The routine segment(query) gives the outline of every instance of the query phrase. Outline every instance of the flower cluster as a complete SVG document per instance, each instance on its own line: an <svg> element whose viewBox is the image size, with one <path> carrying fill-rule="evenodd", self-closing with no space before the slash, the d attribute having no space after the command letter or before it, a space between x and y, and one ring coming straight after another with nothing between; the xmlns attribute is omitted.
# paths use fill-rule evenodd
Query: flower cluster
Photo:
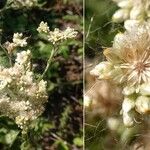
<svg viewBox="0 0 150 150"><path fill-rule="evenodd" d="M57 28L54 29L54 31L50 31L48 26L47 23L45 23L42 21L37 29L38 32L41 33L45 33L47 37L48 41L49 41L54 44L55 44L64 40L71 39L71 38L75 38L77 34L77 30L76 32L73 28L67 27L66 30L62 31Z"/></svg>
<svg viewBox="0 0 150 150"><path fill-rule="evenodd" d="M13 37L13 41L12 39L13 42L6 42L4 45L8 52L9 53L10 53L17 47L23 47L27 46L27 37L23 38L23 34L21 33L14 33Z"/></svg>
<svg viewBox="0 0 150 150"><path fill-rule="evenodd" d="M0 113L3 115L7 116L12 119L15 120L16 124L24 131L28 128L28 124L33 120L37 118L43 111L44 110L44 106L43 106L47 101L46 82L42 80L40 81L39 81L35 79L32 71L31 70L31 64L30 62L31 54L29 50L25 51L23 51L19 53L17 53L17 58L16 58L14 66L10 68L6 68L0 67L0 96L1 94L0 101Z"/></svg>
<svg viewBox="0 0 150 150"><path fill-rule="evenodd" d="M107 61L102 62L95 67L90 73L99 77L99 79L108 79L112 80L117 84L122 86L123 87L123 91L124 99L122 106L123 120L125 125L129 126L133 125L134 119L134 112L133 114L131 110L135 110L137 112L141 114L145 114L149 112L150 110L150 100L149 96L150 82L150 44L149 46L150 40L150 34L149 32L150 26L147 22L142 25L138 25L133 28L127 28L125 33L121 33L117 34L114 40L112 48L109 48L104 51L104 55L106 56Z"/></svg>
<svg viewBox="0 0 150 150"><path fill-rule="evenodd" d="M25 7L29 8L37 5L38 1L36 0L12 0L14 1L10 0L11 1L7 3L10 3L11 7L16 8L20 8Z"/></svg>
<svg viewBox="0 0 150 150"><path fill-rule="evenodd" d="M117 3L118 7L120 7L120 9L116 11L112 18L114 22L122 22L129 19L130 20L136 20L140 21L147 20L147 22L150 18L150 1L148 0L112 0Z"/></svg>

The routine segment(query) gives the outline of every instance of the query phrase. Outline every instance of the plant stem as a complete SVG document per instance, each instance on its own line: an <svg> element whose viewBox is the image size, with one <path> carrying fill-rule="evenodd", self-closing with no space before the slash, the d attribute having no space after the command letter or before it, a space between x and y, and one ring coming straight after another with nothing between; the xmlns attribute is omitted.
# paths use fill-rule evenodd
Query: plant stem
<svg viewBox="0 0 150 150"><path fill-rule="evenodd" d="M56 48L54 47L51 52L50 56L47 62L47 65L42 75L39 80L42 80L48 70L50 65L51 65L52 61L53 58L55 54Z"/></svg>

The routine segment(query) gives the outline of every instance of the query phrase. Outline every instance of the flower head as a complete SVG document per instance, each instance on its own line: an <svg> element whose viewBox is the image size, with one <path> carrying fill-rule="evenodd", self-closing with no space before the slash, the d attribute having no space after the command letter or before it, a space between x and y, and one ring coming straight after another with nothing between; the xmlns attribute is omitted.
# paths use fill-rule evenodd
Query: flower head
<svg viewBox="0 0 150 150"><path fill-rule="evenodd" d="M27 41L26 43L27 38L23 38L23 34L21 33L14 33L13 38L13 43L17 46L23 47L27 46Z"/></svg>
<svg viewBox="0 0 150 150"><path fill-rule="evenodd" d="M139 27L135 28L131 31L127 31L123 34L118 36L118 34L116 37L114 41L113 47L105 50L104 53L108 62L113 66L110 70L112 72L113 70L116 74L117 75L113 78L117 83L127 85L137 85L146 82L150 82L150 45L149 47L150 39L150 34L148 33L149 27L149 25L144 25ZM101 74L104 72L100 72L98 76L102 76ZM112 78L110 73L109 77ZM108 78L108 74L107 77L105 78Z"/></svg>
<svg viewBox="0 0 150 150"><path fill-rule="evenodd" d="M39 28L38 26L37 30L39 33L45 32L43 33L48 33L49 32L49 28L47 22L43 22L43 21L39 24Z"/></svg>
<svg viewBox="0 0 150 150"><path fill-rule="evenodd" d="M37 29L38 32L41 33L45 33L48 40L49 41L53 44L56 44L65 40L75 38L77 35L77 31L76 31L72 28L68 27L64 30L60 30L59 28L55 28L54 31L50 31L46 21L45 23L42 21Z"/></svg>

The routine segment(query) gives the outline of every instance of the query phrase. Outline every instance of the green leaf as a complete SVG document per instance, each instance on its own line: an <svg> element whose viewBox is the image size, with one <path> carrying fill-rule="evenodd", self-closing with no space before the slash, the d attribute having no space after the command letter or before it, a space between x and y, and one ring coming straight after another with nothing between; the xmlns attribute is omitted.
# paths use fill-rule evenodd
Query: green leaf
<svg viewBox="0 0 150 150"><path fill-rule="evenodd" d="M74 137L73 143L77 146L82 147L83 145L83 139L80 137L76 137L75 139Z"/></svg>
<svg viewBox="0 0 150 150"><path fill-rule="evenodd" d="M62 141L60 141L59 140L57 149L60 150L69 150L68 146L67 146L66 142Z"/></svg>
<svg viewBox="0 0 150 150"><path fill-rule="evenodd" d="M5 136L5 142L10 145L14 144L13 143L16 139L19 133L19 131L11 130L10 129L10 133L9 131Z"/></svg>

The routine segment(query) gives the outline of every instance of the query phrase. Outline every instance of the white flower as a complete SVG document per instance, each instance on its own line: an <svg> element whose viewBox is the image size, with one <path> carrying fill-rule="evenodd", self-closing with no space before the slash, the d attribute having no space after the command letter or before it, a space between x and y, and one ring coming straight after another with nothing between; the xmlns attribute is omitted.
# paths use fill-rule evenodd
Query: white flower
<svg viewBox="0 0 150 150"><path fill-rule="evenodd" d="M44 22L42 21L37 29L38 32L40 33L45 32L43 33L48 33L49 32L49 28L47 22Z"/></svg>
<svg viewBox="0 0 150 150"><path fill-rule="evenodd" d="M22 129L24 134L27 129L29 124L29 123L40 115L44 110L44 106L43 106L47 101L46 82L42 80L41 81L35 80L34 75L29 66L30 63L31 53L28 49L28 51L23 51L19 53L17 53L17 57L14 66L10 68L6 68L0 67L0 113L3 115L7 116L12 119L15 120L16 124Z"/></svg>
<svg viewBox="0 0 150 150"><path fill-rule="evenodd" d="M131 33L133 29L134 31L134 28L138 28L138 25L139 27L142 23L143 25L143 22L141 22L138 20L127 20L124 22L124 26L126 30L130 32L131 30Z"/></svg>
<svg viewBox="0 0 150 150"><path fill-rule="evenodd" d="M43 80L41 80L38 85L39 89L38 92L41 93L45 93L46 92L46 88L47 82Z"/></svg>
<svg viewBox="0 0 150 150"><path fill-rule="evenodd" d="M10 5L11 7L16 8L28 7L32 7L37 5L38 1L36 0L13 0Z"/></svg>
<svg viewBox="0 0 150 150"><path fill-rule="evenodd" d="M150 112L150 97L144 96L139 96L137 99L135 104L137 112L142 113L140 114L145 114Z"/></svg>
<svg viewBox="0 0 150 150"><path fill-rule="evenodd" d="M140 88L140 93L141 95L145 95L146 97L146 95L149 96L150 96L150 83L145 83L141 85Z"/></svg>
<svg viewBox="0 0 150 150"><path fill-rule="evenodd" d="M24 47L27 46L27 40L26 42L27 38L23 38L23 34L21 33L14 33L13 38L13 42L15 45L16 46Z"/></svg>
<svg viewBox="0 0 150 150"><path fill-rule="evenodd" d="M129 127L133 126L134 122L132 117L130 113L125 113L127 112L123 113L123 122L125 126Z"/></svg>
<svg viewBox="0 0 150 150"><path fill-rule="evenodd" d="M128 19L129 15L129 13L128 9L120 9L116 11L112 18L113 21L116 22L121 22L127 19Z"/></svg>
<svg viewBox="0 0 150 150"><path fill-rule="evenodd" d="M101 78L105 75L104 74L110 73L108 72L110 71L112 67L111 63L110 63L106 61L105 61L103 62L102 62L95 66L95 68L90 71L90 74L95 76L99 76L99 78Z"/></svg>
<svg viewBox="0 0 150 150"><path fill-rule="evenodd" d="M85 95L84 98L84 105L85 107L89 107L91 103L92 100L91 99L89 96Z"/></svg>
<svg viewBox="0 0 150 150"><path fill-rule="evenodd" d="M121 0L118 2L118 6L121 8L131 8L132 6L132 1L130 0Z"/></svg>
<svg viewBox="0 0 150 150"><path fill-rule="evenodd" d="M125 37L123 33L119 33L115 35L113 43L113 47L116 49L120 50L124 44L124 41Z"/></svg>
<svg viewBox="0 0 150 150"><path fill-rule="evenodd" d="M73 28L67 27L65 31L64 29L63 35L63 39L65 39L65 40L69 38L72 39L70 38L75 38L77 35L77 30L76 32Z"/></svg>
<svg viewBox="0 0 150 150"><path fill-rule="evenodd" d="M123 88L123 94L128 96L129 95L133 94L135 91L136 89L133 85L132 87L126 86L127 87Z"/></svg>
<svg viewBox="0 0 150 150"><path fill-rule="evenodd" d="M77 35L77 31L76 31L72 28L68 27L64 30L63 31L57 28L54 29L54 31L50 31L46 21L45 23L42 21L37 29L38 32L41 33L43 32L46 33L46 36L48 40L49 41L54 44L59 43L57 42L61 42L65 40L75 38Z"/></svg>
<svg viewBox="0 0 150 150"><path fill-rule="evenodd" d="M120 122L117 118L108 118L107 123L108 127L112 130L114 131L118 129Z"/></svg>
<svg viewBox="0 0 150 150"><path fill-rule="evenodd" d="M133 7L130 13L130 19L133 20L140 20L145 17L144 14L145 16L144 12L143 8L144 9L142 5L139 6L137 6Z"/></svg>
<svg viewBox="0 0 150 150"><path fill-rule="evenodd" d="M119 84L124 84L124 87L129 85L130 86L137 85L141 84L145 82L149 82L150 80L150 64L149 66L150 60L150 50L149 46L150 40L149 28L149 24L147 24L142 26L136 27L130 32L126 31L121 39L124 39L124 41L121 40L121 45L116 47L116 46L109 49L107 49L104 51L104 55L105 55L108 62L108 63L112 63L113 65L111 72L115 72L116 77L113 77L113 78L116 82L117 80ZM117 72L116 70L117 68ZM118 76L117 74L118 72Z"/></svg>
<svg viewBox="0 0 150 150"><path fill-rule="evenodd" d="M122 110L124 114L124 112L127 113L130 111L131 111L131 108L132 110L135 106L135 102L133 98L132 99L128 97L125 97L125 98L122 105Z"/></svg>
<svg viewBox="0 0 150 150"><path fill-rule="evenodd" d="M30 50L26 50L28 51L23 51L19 53L17 53L16 63L21 65L26 64L28 63L26 62L30 62L29 61L31 53Z"/></svg>
<svg viewBox="0 0 150 150"><path fill-rule="evenodd" d="M54 31L50 31L48 37L48 41L52 42L54 44L62 40L63 38L62 39L63 35L62 32L57 28L55 28Z"/></svg>
<svg viewBox="0 0 150 150"><path fill-rule="evenodd" d="M115 22L122 22L128 20L134 20L132 21L136 20L143 21L141 20L145 21L144 20L146 21L150 19L149 16L150 18L150 6L149 8L150 4L150 1L148 0L113 0L116 4L117 2L118 7L120 7L119 10L116 11L112 18L114 19L111 19Z"/></svg>

